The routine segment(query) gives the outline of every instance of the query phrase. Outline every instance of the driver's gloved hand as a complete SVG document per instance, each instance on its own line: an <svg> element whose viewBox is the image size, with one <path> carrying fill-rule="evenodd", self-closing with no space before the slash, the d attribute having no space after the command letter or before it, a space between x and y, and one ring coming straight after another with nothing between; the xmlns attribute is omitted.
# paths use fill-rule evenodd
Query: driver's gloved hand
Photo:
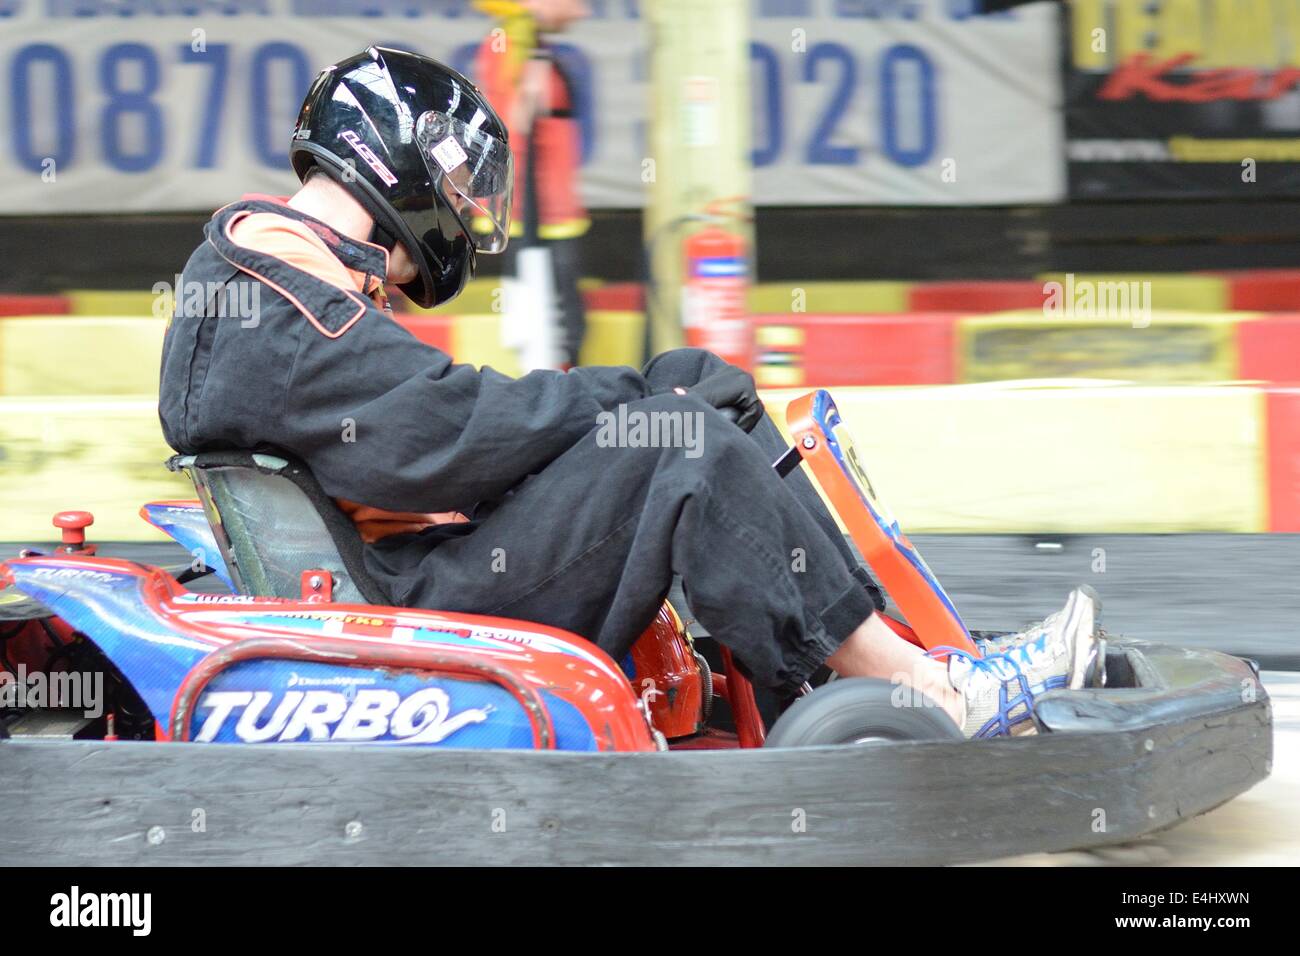
<svg viewBox="0 0 1300 956"><path fill-rule="evenodd" d="M757 394L753 378L742 370L733 366L728 366L713 373L685 390L698 396L719 410L734 409L736 413L735 423L746 432L751 431L762 418L764 408Z"/></svg>

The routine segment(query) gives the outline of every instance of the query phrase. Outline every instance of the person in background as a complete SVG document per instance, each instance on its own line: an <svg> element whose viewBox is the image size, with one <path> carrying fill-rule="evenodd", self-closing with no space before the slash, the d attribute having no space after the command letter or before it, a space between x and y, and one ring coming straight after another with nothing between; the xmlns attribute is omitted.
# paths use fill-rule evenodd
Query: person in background
<svg viewBox="0 0 1300 956"><path fill-rule="evenodd" d="M505 255L504 272L518 276L516 267L521 250L542 247L549 253L559 321L558 353L562 367L576 366L586 328L585 308L578 284L582 267L582 241L590 223L579 193L581 140L573 81L546 39L590 15L586 0L477 0L476 7L497 19L475 62L477 83L507 124L516 164L516 183L513 240Z"/></svg>

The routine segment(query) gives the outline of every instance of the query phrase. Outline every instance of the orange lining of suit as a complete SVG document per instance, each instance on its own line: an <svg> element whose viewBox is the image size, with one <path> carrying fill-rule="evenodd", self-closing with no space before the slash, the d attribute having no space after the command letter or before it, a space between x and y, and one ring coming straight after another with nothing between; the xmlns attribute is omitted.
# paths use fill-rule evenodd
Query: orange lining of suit
<svg viewBox="0 0 1300 956"><path fill-rule="evenodd" d="M252 213L233 222L227 236L240 246L278 259L346 292L356 292L370 297L382 306L386 300L382 280L378 277L349 269L332 254L325 242L304 223L270 213ZM438 513L393 512L342 499L335 499L336 503L353 523L364 542L369 544L393 534L418 532L434 525L469 521L464 515L456 512ZM290 298L291 302L323 333L333 338L301 304ZM338 335L357 320L353 319Z"/></svg>
<svg viewBox="0 0 1300 956"><path fill-rule="evenodd" d="M271 213L248 213L232 220L227 227L227 238L236 245L273 257L346 293L359 293L368 297L377 288L382 289L382 282L375 276L370 289L365 288L367 275L349 269L332 254L325 242L304 223ZM336 332L329 331L309 309L296 298L267 278L240 267L281 294L297 308L320 333L330 338L338 338L365 314L365 306L358 303L358 312Z"/></svg>
<svg viewBox="0 0 1300 956"><path fill-rule="evenodd" d="M435 525L467 522L468 518L462 514L454 512L444 513L414 513L392 512L352 502L345 499L335 499L336 503L355 525L363 541L369 544L394 534L419 532Z"/></svg>

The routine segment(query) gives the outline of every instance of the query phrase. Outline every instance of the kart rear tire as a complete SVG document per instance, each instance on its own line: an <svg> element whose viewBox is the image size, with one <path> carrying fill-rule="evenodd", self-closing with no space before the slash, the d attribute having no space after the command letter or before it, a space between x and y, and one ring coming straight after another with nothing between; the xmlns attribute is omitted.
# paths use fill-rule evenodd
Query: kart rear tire
<svg viewBox="0 0 1300 956"><path fill-rule="evenodd" d="M943 709L916 691L881 680L865 678L843 678L824 685L796 702L776 721L766 739L767 747L788 747L965 739L962 731ZM911 705L899 706L894 699L897 693Z"/></svg>

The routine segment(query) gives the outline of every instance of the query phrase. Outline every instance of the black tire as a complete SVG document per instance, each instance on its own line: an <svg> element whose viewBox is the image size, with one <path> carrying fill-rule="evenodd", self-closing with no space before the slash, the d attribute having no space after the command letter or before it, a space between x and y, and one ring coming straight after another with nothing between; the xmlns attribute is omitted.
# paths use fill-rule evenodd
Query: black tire
<svg viewBox="0 0 1300 956"><path fill-rule="evenodd" d="M965 736L944 710L916 691L881 680L865 678L846 678L830 682L795 702L774 724L764 745L771 747L794 747L875 742L962 740ZM898 706L896 695L910 705Z"/></svg>

